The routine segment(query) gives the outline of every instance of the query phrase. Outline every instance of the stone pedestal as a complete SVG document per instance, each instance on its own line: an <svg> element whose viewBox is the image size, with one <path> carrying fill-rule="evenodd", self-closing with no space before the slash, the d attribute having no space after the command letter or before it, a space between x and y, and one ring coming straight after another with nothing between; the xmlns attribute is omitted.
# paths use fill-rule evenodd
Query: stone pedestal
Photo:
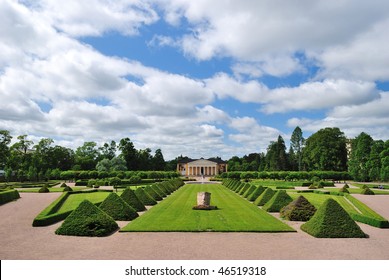
<svg viewBox="0 0 389 280"><path fill-rule="evenodd" d="M205 192L200 192L198 193L197 194L197 205L192 208L195 210L212 210L217 209L217 206L211 206L210 203L211 197L211 193Z"/></svg>

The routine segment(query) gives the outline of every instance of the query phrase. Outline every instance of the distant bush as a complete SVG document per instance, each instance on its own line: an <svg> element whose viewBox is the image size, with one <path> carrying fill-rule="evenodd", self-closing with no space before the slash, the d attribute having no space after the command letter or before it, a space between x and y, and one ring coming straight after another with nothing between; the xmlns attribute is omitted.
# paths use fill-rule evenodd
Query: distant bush
<svg viewBox="0 0 389 280"><path fill-rule="evenodd" d="M375 195L375 193L369 188L364 188L361 193L361 194L366 195Z"/></svg>
<svg viewBox="0 0 389 280"><path fill-rule="evenodd" d="M89 201L85 199L64 221L60 227L54 233L61 235L86 236L106 236L110 234L118 228L117 223L107 214Z"/></svg>
<svg viewBox="0 0 389 280"><path fill-rule="evenodd" d="M303 196L299 196L299 197L281 209L280 214L281 217L292 221L307 221L313 216L316 211L316 208Z"/></svg>
<svg viewBox="0 0 389 280"><path fill-rule="evenodd" d="M41 187L38 191L40 193L46 193L50 192L49 188L46 186Z"/></svg>
<svg viewBox="0 0 389 280"><path fill-rule="evenodd" d="M74 190L70 187L66 185L63 190L63 192L73 191Z"/></svg>
<svg viewBox="0 0 389 280"><path fill-rule="evenodd" d="M341 188L339 190L340 193L349 193L348 189L349 188L345 186L347 185L344 186Z"/></svg>

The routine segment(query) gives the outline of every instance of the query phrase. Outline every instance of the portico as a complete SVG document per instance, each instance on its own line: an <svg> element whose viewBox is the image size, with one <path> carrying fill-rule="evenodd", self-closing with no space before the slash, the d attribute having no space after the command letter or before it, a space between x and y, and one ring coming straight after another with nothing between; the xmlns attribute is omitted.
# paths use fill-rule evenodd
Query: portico
<svg viewBox="0 0 389 280"><path fill-rule="evenodd" d="M183 176L214 176L219 174L223 172L227 172L227 166L226 162L225 162L220 159L201 159L195 160L191 159L187 159L178 162L177 167L177 171Z"/></svg>

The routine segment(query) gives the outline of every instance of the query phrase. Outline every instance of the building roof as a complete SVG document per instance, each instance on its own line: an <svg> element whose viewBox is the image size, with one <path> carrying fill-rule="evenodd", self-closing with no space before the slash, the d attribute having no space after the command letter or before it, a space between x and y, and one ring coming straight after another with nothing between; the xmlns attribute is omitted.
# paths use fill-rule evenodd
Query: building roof
<svg viewBox="0 0 389 280"><path fill-rule="evenodd" d="M193 159L185 157L186 158L183 158L179 160L178 161L179 164L184 164L195 161L200 160L205 158L195 159ZM220 157L215 157L217 158L210 158L206 159L206 160L214 162L218 164L226 164L227 162L222 160Z"/></svg>

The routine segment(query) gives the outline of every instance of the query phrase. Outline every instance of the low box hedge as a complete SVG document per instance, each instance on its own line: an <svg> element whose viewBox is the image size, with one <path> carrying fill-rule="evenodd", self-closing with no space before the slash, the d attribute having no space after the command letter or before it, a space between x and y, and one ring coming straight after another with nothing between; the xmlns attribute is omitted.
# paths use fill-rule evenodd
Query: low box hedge
<svg viewBox="0 0 389 280"><path fill-rule="evenodd" d="M17 199L20 198L19 192L17 190L11 189L13 190L4 190L0 192L0 205L2 205L6 203Z"/></svg>
<svg viewBox="0 0 389 280"><path fill-rule="evenodd" d="M96 192L100 191L109 192L113 192L110 190L90 190L86 191L75 191L65 192L58 198L40 213L37 215L33 221L32 225L33 227L46 226L53 224L60 221L64 219L69 215L71 214L72 210L60 213L57 213L58 211L62 206L64 202L65 202L69 195L73 194L89 192ZM101 203L96 204L97 205Z"/></svg>

